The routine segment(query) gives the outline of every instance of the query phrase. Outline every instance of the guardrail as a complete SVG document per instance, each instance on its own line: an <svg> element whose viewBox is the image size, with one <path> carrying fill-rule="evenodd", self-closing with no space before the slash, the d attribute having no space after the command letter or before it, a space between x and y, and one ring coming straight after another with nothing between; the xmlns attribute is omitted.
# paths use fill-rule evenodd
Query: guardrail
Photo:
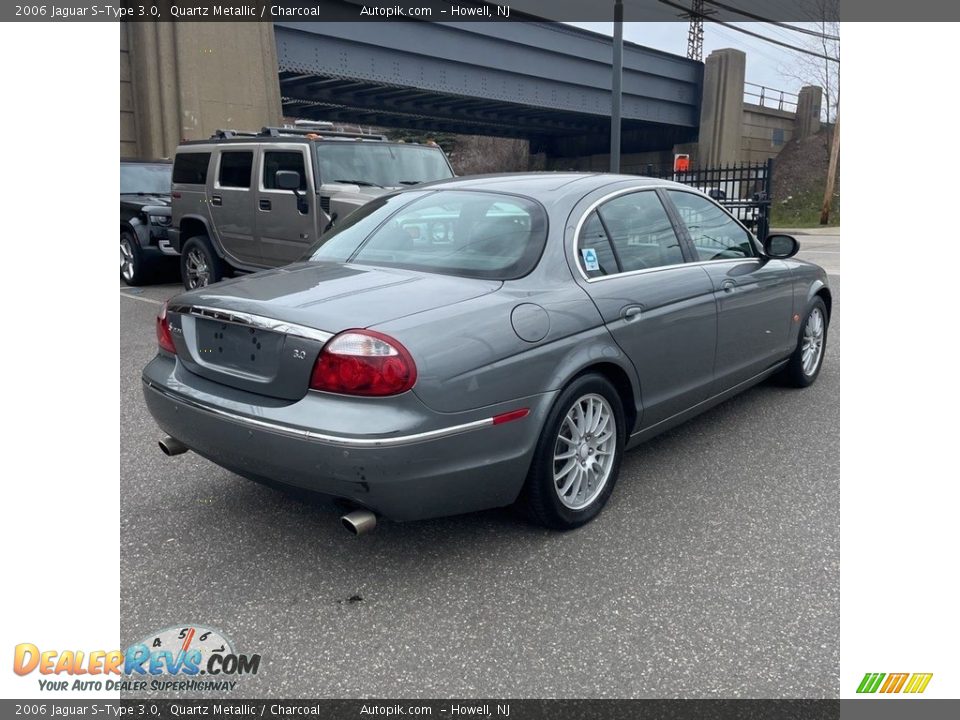
<svg viewBox="0 0 960 720"><path fill-rule="evenodd" d="M770 88L754 83L744 82L744 102L788 112L796 112L798 99L797 94L777 89Z"/></svg>

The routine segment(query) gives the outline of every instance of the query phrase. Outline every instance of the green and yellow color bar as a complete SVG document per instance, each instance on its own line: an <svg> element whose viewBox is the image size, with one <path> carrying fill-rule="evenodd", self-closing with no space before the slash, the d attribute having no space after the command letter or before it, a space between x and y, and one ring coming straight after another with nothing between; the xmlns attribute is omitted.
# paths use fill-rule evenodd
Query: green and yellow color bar
<svg viewBox="0 0 960 720"><path fill-rule="evenodd" d="M877 692L886 694L895 693L902 693L916 694L923 693L933 676L933 673L894 673L890 674L880 673L866 673L856 692L868 694Z"/></svg>

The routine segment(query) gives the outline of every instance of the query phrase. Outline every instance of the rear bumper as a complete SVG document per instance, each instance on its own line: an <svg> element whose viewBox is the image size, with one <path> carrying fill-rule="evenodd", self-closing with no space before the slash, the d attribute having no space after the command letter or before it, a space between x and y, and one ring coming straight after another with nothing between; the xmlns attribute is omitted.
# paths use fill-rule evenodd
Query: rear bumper
<svg viewBox="0 0 960 720"><path fill-rule="evenodd" d="M523 484L542 424L554 395L540 395L464 413L440 414L429 410L410 393L388 401L356 400L312 392L300 401L284 403L216 385L191 374L171 357L159 356L144 369L144 396L149 410L161 428L199 454L226 469L254 480L268 480L304 488L366 507L393 520L412 520L469 512L513 503ZM517 421L493 426L492 416L527 406L531 414ZM349 427L376 430L370 434L347 432ZM324 418L322 422L305 423L304 418Z"/></svg>

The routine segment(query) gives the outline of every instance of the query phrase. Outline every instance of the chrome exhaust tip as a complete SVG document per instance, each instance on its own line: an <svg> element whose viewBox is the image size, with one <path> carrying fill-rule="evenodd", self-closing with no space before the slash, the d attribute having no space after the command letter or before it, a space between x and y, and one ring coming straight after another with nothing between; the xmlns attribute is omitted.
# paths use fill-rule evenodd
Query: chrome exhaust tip
<svg viewBox="0 0 960 720"><path fill-rule="evenodd" d="M363 535L371 532L376 528L377 522L377 518L375 514L367 510L355 510L341 517L341 522L345 529L355 535Z"/></svg>
<svg viewBox="0 0 960 720"><path fill-rule="evenodd" d="M189 448L173 437L168 436L161 439L158 444L163 453L169 456L175 456L187 452Z"/></svg>

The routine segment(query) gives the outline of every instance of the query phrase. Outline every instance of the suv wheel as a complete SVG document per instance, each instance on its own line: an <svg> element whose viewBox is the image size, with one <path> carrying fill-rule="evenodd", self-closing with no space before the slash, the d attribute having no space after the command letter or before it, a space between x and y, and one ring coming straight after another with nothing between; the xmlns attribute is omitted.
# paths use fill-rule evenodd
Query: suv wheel
<svg viewBox="0 0 960 720"><path fill-rule="evenodd" d="M121 229L120 240L120 277L128 286L137 286L143 284L146 278L146 268L140 248L132 233Z"/></svg>
<svg viewBox="0 0 960 720"><path fill-rule="evenodd" d="M180 264L183 283L187 290L197 289L219 281L223 276L223 264L210 245L209 239L205 236L195 236L188 239L182 247Z"/></svg>

